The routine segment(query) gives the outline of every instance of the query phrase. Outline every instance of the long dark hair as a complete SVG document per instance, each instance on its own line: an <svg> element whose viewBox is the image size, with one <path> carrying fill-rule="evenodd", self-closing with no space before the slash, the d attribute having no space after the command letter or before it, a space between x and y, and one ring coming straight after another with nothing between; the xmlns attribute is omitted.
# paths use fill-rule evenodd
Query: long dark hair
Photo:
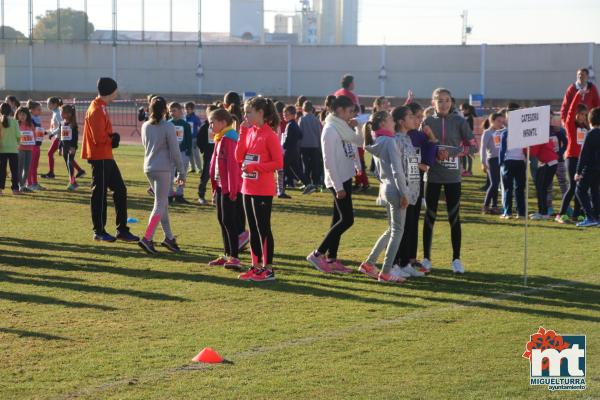
<svg viewBox="0 0 600 400"><path fill-rule="evenodd" d="M159 124L163 119L166 113L167 109L167 105L166 100L160 96L156 96L151 99L149 107L149 118L150 124L155 125Z"/></svg>
<svg viewBox="0 0 600 400"><path fill-rule="evenodd" d="M388 118L390 114L385 111L377 111L370 116L369 121L365 125L363 129L364 145L370 145L374 143L373 132L374 132L380 129L384 121Z"/></svg>
<svg viewBox="0 0 600 400"><path fill-rule="evenodd" d="M280 122L280 118L275 108L274 104L272 100L267 98L257 96L252 98L248 100L246 104L254 109L258 111L263 110L263 117L265 121L274 131L278 130Z"/></svg>
<svg viewBox="0 0 600 400"><path fill-rule="evenodd" d="M237 92L229 91L224 96L223 101L225 104L225 108L232 116L237 122L238 127L243 119L242 110L242 101L240 96Z"/></svg>
<svg viewBox="0 0 600 400"><path fill-rule="evenodd" d="M77 119L76 114L76 110L74 106L69 104L61 106L61 112L63 113L67 113L69 116L69 120L68 118L67 122L71 128L75 130L78 129Z"/></svg>
<svg viewBox="0 0 600 400"><path fill-rule="evenodd" d="M25 123L29 126L33 125L33 123L30 111L29 110L27 107L21 106L23 107L19 107L15 112L15 118L17 121L18 123L18 117L19 113L22 113L26 115L26 119Z"/></svg>
<svg viewBox="0 0 600 400"><path fill-rule="evenodd" d="M8 128L10 125L9 121L12 110L11 106L7 103L2 103L0 106L0 123L3 128Z"/></svg>
<svg viewBox="0 0 600 400"><path fill-rule="evenodd" d="M408 115L409 112L411 111L409 107L405 106L399 106L395 108L394 108L392 112L392 116L395 126L395 130L399 132L400 126L400 121L405 119Z"/></svg>

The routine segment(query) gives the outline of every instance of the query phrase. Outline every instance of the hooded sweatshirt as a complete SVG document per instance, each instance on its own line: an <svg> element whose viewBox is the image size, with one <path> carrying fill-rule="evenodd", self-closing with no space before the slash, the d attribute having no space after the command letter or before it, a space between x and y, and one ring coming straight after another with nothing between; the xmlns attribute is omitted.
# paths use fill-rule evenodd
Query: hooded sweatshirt
<svg viewBox="0 0 600 400"><path fill-rule="evenodd" d="M362 146L363 142L362 136L355 130L350 127L347 122L330 113L326 118L325 123L321 137L321 142L325 175L325 184L327 188L333 188L337 193L344 190L343 183L351 179L355 176L355 161L356 153L353 145Z"/></svg>
<svg viewBox="0 0 600 400"><path fill-rule="evenodd" d="M407 133L396 132L395 137L398 144L402 165L405 175L408 188L408 192L406 195L411 205L415 205L420 194L421 172L419 168L419 164L421 161L421 153L413 146L412 139L409 132Z"/></svg>
<svg viewBox="0 0 600 400"><path fill-rule="evenodd" d="M144 122L141 129L141 137L145 152L144 159L144 173L159 172L171 172L174 164L178 172L178 178L185 179L186 172L183 168L182 158L178 143L174 125L170 122L163 120L156 124L152 124L148 121Z"/></svg>
<svg viewBox="0 0 600 400"><path fill-rule="evenodd" d="M300 118L299 122L299 126L303 133L301 144L301 148L320 148L321 125L319 121L315 115L311 113L307 113Z"/></svg>
<svg viewBox="0 0 600 400"><path fill-rule="evenodd" d="M405 196L409 198L410 194L405 166L406 156L404 152L404 146L400 146L400 141L392 132L385 130L379 130L375 132L375 142L371 145L367 145L364 149L374 156L374 161L380 180L379 198L396 207L400 207L400 199ZM409 140L408 136L404 135Z"/></svg>
<svg viewBox="0 0 600 400"><path fill-rule="evenodd" d="M461 148L467 144L467 152L474 155L478 150L477 145L472 132L466 120L457 114L451 113L445 116L441 116L437 113L425 119L423 126L429 126L438 140L440 145L444 145ZM427 182L444 184L449 183L461 183L461 174L459 156L451 151L449 159L441 161L437 159L426 174L426 178Z"/></svg>

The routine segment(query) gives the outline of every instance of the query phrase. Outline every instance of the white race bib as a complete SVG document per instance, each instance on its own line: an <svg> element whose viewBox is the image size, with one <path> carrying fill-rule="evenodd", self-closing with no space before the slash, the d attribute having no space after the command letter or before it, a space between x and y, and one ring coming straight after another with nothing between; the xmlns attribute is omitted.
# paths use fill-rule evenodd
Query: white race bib
<svg viewBox="0 0 600 400"><path fill-rule="evenodd" d="M45 132L44 128L40 127L36 127L35 130L35 139L37 143L43 142L44 138Z"/></svg>
<svg viewBox="0 0 600 400"><path fill-rule="evenodd" d="M587 134L587 130L584 128L577 128L577 144L582 145L583 145Z"/></svg>
<svg viewBox="0 0 600 400"><path fill-rule="evenodd" d="M61 141L68 141L72 140L72 130L70 126L62 126L61 129Z"/></svg>
<svg viewBox="0 0 600 400"><path fill-rule="evenodd" d="M419 167L420 159L420 155L415 154L415 155L408 156L408 178L410 183L416 183L420 182L420 172Z"/></svg>
<svg viewBox="0 0 600 400"><path fill-rule="evenodd" d="M176 125L175 128L177 139L178 142L183 142L184 136L184 128L185 127Z"/></svg>
<svg viewBox="0 0 600 400"><path fill-rule="evenodd" d="M210 144L214 144L214 133L212 129L212 128L209 127L208 132L208 143Z"/></svg>
<svg viewBox="0 0 600 400"><path fill-rule="evenodd" d="M21 145L35 145L35 139L34 132L32 131L21 131L20 142Z"/></svg>
<svg viewBox="0 0 600 400"><path fill-rule="evenodd" d="M259 163L260 159L260 156L255 154L246 154L242 165L242 169L248 165L251 164ZM242 174L242 178L245 179L257 180L258 178L258 173L259 172L255 171L250 173L244 172Z"/></svg>
<svg viewBox="0 0 600 400"><path fill-rule="evenodd" d="M457 157L450 157L450 158L446 160L438 161L442 167L447 168L445 169L458 170L459 168L459 158Z"/></svg>
<svg viewBox="0 0 600 400"><path fill-rule="evenodd" d="M551 143L552 141L554 151L557 152L559 151L559 142L558 137L554 136L551 136L550 139Z"/></svg>

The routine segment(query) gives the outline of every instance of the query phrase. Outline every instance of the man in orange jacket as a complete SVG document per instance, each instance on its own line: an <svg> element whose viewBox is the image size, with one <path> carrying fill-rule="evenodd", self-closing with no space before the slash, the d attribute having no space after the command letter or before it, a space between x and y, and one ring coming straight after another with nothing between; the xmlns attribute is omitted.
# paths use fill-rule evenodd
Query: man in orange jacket
<svg viewBox="0 0 600 400"><path fill-rule="evenodd" d="M94 234L94 240L109 242L113 242L118 239L128 242L136 242L140 239L129 232L127 225L127 190L118 167L112 155L113 141L119 138L112 130L112 125L107 110L107 105L118 97L117 82L110 78L103 77L98 80L98 95L91 103L86 113L84 125L82 149L82 158L87 159L92 168L92 181L91 210ZM107 233L105 229L107 214L107 188L112 189L116 216L117 233L115 237Z"/></svg>

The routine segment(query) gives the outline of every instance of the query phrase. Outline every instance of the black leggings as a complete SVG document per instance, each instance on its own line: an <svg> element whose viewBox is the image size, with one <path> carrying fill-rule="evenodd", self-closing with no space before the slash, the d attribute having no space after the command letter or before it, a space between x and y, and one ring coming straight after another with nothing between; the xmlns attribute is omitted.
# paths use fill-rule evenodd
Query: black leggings
<svg viewBox="0 0 600 400"><path fill-rule="evenodd" d="M290 151L285 153L284 160L284 167L286 182L289 186L293 187L293 183L294 179L301 181L304 185L308 185L310 183L307 178L303 171L299 151Z"/></svg>
<svg viewBox="0 0 600 400"><path fill-rule="evenodd" d="M239 245L238 238L239 230L238 223L239 223L237 202L230 199L229 194L222 194L221 188L217 188L216 197L217 218L221 228L224 246L224 254L233 257L238 258L239 252ZM238 194L238 199L242 196Z"/></svg>
<svg viewBox="0 0 600 400"><path fill-rule="evenodd" d="M75 160L75 154L70 154L70 150L71 148L72 147L67 144L63 144L62 150L63 158L65 162L70 179L74 178L75 174L74 162Z"/></svg>
<svg viewBox="0 0 600 400"><path fill-rule="evenodd" d="M425 187L426 211L423 230L424 258L431 260L431 250L433 230L437 215L438 205L442 187L444 190L449 222L451 227L451 238L453 250L453 259L460 259L461 241L460 205L461 189L461 183L441 184L428 182Z"/></svg>
<svg viewBox="0 0 600 400"><path fill-rule="evenodd" d="M250 238L252 262L252 266L270 266L273 264L274 240L271 229L271 224L272 196L266 196L244 195L244 208L250 232Z"/></svg>
<svg viewBox="0 0 600 400"><path fill-rule="evenodd" d="M12 190L19 190L19 184L18 161L18 153L0 153L0 190L4 190L7 174L7 164L8 162L11 174L11 186Z"/></svg>
<svg viewBox="0 0 600 400"><path fill-rule="evenodd" d="M343 188L347 195L342 199L337 199L335 189L329 188L333 195L333 214L331 226L317 251L322 254L326 254L329 259L337 259L337 254L341 238L344 232L350 228L354 222L354 217L352 201L352 178L343 183Z"/></svg>
<svg viewBox="0 0 600 400"><path fill-rule="evenodd" d="M487 188L484 204L484 207L489 207L491 203L493 208L496 208L498 204L498 191L500 180L500 172L499 159L496 157L488 159L488 167L487 178L489 182L489 186Z"/></svg>
<svg viewBox="0 0 600 400"><path fill-rule="evenodd" d="M412 259L416 259L418 243L418 229L420 216L422 207L422 202L424 189L423 174L421 171L420 193L415 205L410 205L407 207L404 231L399 249L394 263L401 266L406 266Z"/></svg>
<svg viewBox="0 0 600 400"><path fill-rule="evenodd" d="M565 165L567 172L567 177L569 185L567 192L564 194L560 211L560 215L566 215L570 203L573 198L574 200L574 208L573 217L576 218L581 214L581 208L580 203L577 197L575 197L575 192L577 183L574 179L578 162L578 158L570 157L565 160Z"/></svg>
<svg viewBox="0 0 600 400"><path fill-rule="evenodd" d="M319 148L301 148L301 156L304 169L304 173L306 177L306 179L310 179L310 183L317 185L319 184L319 164L321 158Z"/></svg>
<svg viewBox="0 0 600 400"><path fill-rule="evenodd" d="M537 169L535 182L536 186L536 190L538 206L538 212L543 215L548 215L548 189L552 183L557 169L557 164L551 166L545 165Z"/></svg>

